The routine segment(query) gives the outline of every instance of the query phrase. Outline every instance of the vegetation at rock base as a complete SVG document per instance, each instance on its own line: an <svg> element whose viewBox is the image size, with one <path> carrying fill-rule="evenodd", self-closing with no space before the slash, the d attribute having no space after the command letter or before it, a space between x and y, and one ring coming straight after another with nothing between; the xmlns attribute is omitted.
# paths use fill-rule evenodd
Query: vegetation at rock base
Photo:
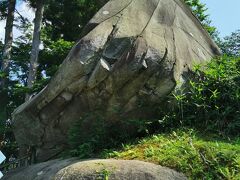
<svg viewBox="0 0 240 180"><path fill-rule="evenodd" d="M41 47L39 54L37 71L35 81L31 88L27 87L27 83L29 71L29 66L30 52L32 47L33 31L34 27L28 18L22 16L15 6L14 26L19 32L21 35L13 40L11 54L11 60L9 63L9 73L0 72L0 78L6 78L7 82L4 87L0 91L1 98L0 101L0 113L1 131L0 135L2 143L1 147L7 155L16 154L12 149L16 149L14 139L11 128L11 115L14 109L23 103L24 103L26 94L31 94L32 97L39 92L49 81L58 69L64 59L75 42L80 38L82 29L91 18L107 0L88 0L58 1L46 0L44 3L44 9L41 33ZM207 14L205 5L199 1L193 0L185 0L187 4L191 7L196 15L204 25L211 25ZM12 1L4 0L0 2L0 19L3 20L7 18L7 9L9 2L14 2ZM36 8L36 0L27 0L25 1L19 0L17 4L26 3L29 9ZM0 40L0 62L2 63L4 44ZM8 148L12 142L12 148ZM6 146L3 144L9 144Z"/></svg>
<svg viewBox="0 0 240 180"><path fill-rule="evenodd" d="M91 128L93 133L88 133L88 137L84 137L78 130L82 125L81 121L73 126L69 141L72 146L71 155L80 157L81 158L101 156L106 158L135 159L152 162L175 169L186 174L192 179L240 179L240 143L239 139L240 119L240 66L240 58L224 56L214 60L204 66L196 66L195 70L188 80L188 85L180 91L176 91L168 97L170 103L166 109L158 109L159 118L152 120L125 120L122 127L118 125L114 126L108 126L103 120L99 121L99 115L94 124ZM129 126L132 121L138 131L130 135L124 127ZM115 136L110 135L113 131ZM96 124L101 122L104 124Z"/></svg>
<svg viewBox="0 0 240 180"><path fill-rule="evenodd" d="M170 133L166 133L154 135L144 138L133 144L124 144L122 150L116 151L103 151L102 156L106 158L111 158L131 160L141 160L154 163L172 168L184 173L191 179L227 179L236 180L240 178L240 144L239 139L231 140L224 140L215 138L210 136L206 138L206 134L202 137L202 133L198 133L196 130L181 130L171 131Z"/></svg>
<svg viewBox="0 0 240 180"><path fill-rule="evenodd" d="M240 122L240 58L234 58L226 56L213 60L205 66L196 66L191 78L187 79L189 85L178 92L173 93L173 95L176 100L177 105L172 107L169 113L164 112L163 125L165 121L167 126L184 126L198 128L199 130L214 133L223 136L239 136ZM174 123L176 125L170 125Z"/></svg>
<svg viewBox="0 0 240 180"><path fill-rule="evenodd" d="M173 168L185 173L193 179L203 178L208 179L240 179L240 142L239 138L240 128L240 50L240 30L235 32L221 40L217 36L217 29L212 26L206 11L206 6L199 0L185 0L209 33L218 40L219 45L225 55L214 60L204 67L196 66L191 78L185 80L189 82L187 88L175 92L168 97L170 102L164 110L156 107L159 119L147 120L132 119L114 124L107 124L101 116L97 115L88 134L83 134L78 130L89 117L89 115L80 120L69 132L70 155L82 158L100 156L127 159L138 159L152 162ZM26 94L35 95L46 85L57 70L73 45L79 38L83 28L89 20L102 5L99 0L81 0L61 1L47 0L43 17L43 27L41 31L42 48L39 54L37 74L32 88L27 88L27 83L29 68L29 59L31 47L33 25L28 20L16 12L14 21L14 25L22 35L13 41L9 66L9 74L0 71L0 78L8 78L4 88L0 89L0 148L7 157L18 154L18 148L12 132L11 121L11 114L15 108L24 103ZM0 4L0 19L6 19L8 0L2 0ZM0 40L0 63L2 61L4 45ZM27 1L29 6L35 8L35 0ZM124 133L127 127L132 127L128 134Z"/></svg>

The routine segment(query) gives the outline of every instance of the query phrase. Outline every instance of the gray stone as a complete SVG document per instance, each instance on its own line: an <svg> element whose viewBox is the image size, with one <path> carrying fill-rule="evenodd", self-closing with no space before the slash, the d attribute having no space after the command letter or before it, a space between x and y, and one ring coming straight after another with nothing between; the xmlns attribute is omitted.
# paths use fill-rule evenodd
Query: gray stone
<svg viewBox="0 0 240 180"><path fill-rule="evenodd" d="M149 107L161 104L163 98L175 89L177 82L184 83L184 75L193 68L194 64L201 64L205 63L215 56L220 55L220 51L203 27L187 6L181 0L120 0L111 0L96 14L85 28L82 39L74 46L58 71L47 86L38 94L30 100L16 109L13 115L14 134L20 147L32 146L36 148L36 156L38 161L44 161L53 158L68 146L67 135L69 128L79 119L89 113L100 111L107 121L119 120L127 118L153 118L155 113L152 108L139 107L139 102L143 101L148 103ZM85 131L84 128L78 131Z"/></svg>
<svg viewBox="0 0 240 180"><path fill-rule="evenodd" d="M69 180L94 180L98 179L121 180L186 180L187 178L182 174L168 168L153 164L145 162L134 160L131 161L127 160L115 160L111 159L105 160L92 160L76 162L76 159L70 159L66 160L56 160L38 164L12 172L6 175L3 179L14 180Z"/></svg>

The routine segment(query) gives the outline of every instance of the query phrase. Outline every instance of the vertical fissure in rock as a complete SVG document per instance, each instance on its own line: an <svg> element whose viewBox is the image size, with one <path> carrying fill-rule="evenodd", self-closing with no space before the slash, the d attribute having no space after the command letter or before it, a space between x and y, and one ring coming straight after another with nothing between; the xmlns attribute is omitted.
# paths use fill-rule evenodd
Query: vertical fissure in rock
<svg viewBox="0 0 240 180"><path fill-rule="evenodd" d="M147 28L151 21L153 16L154 16L155 13L157 9L160 4L161 0L158 0L158 2L153 12L146 25L143 29L141 33L138 35L141 36Z"/></svg>
<svg viewBox="0 0 240 180"><path fill-rule="evenodd" d="M62 151L68 140L67 133L77 120L84 115L91 114L97 109L104 119L108 120L112 118L117 121L125 121L127 118L136 120L140 115L151 117L157 114L147 107L144 111L144 115L140 113L136 103L140 101L144 100L149 107L154 106L159 102L159 108L165 104L159 99L165 97L176 87L176 83L183 75L187 70L187 66L191 71L193 60L203 63L208 61L218 53L211 50L211 46L218 48L204 32L200 24L180 0L121 0L112 0L94 16L90 23L97 25L79 41L78 45L74 46L62 65L44 90L35 97L15 111L13 115L14 121L14 133L19 144L26 144L26 146L36 146L37 150L37 160L42 161L53 157L52 155ZM188 33L194 32L195 38L203 36L205 41L198 39L197 40L183 32L182 28ZM126 112L131 105L133 107L130 114L123 118L121 112ZM71 92L63 95L64 100L56 100L64 92ZM91 125L93 119L86 119L86 124ZM196 56L199 48L204 55ZM83 127L79 127L79 132L87 132ZM112 14L104 15L103 12L105 10ZM89 83L91 76L93 81ZM113 109L115 114L112 117ZM126 105L130 102L130 106ZM100 67L95 67L100 64Z"/></svg>

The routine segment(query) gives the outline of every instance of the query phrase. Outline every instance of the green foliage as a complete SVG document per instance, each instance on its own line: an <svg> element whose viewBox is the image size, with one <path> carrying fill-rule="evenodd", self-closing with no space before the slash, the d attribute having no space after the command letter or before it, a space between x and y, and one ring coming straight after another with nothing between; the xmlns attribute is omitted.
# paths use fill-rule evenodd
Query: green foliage
<svg viewBox="0 0 240 180"><path fill-rule="evenodd" d="M205 4L201 3L201 1L199 0L184 0L186 4L190 6L193 12L198 18L201 22L206 22L208 19L208 15L206 13L207 9Z"/></svg>
<svg viewBox="0 0 240 180"><path fill-rule="evenodd" d="M44 71L46 77L52 77L58 69L60 65L61 65L63 61L67 56L67 55L74 44L74 42L66 41L62 39L60 39L56 41L52 41L48 39L46 40L44 40L44 45L45 47L43 51L41 51L39 62L40 66L39 67L39 72Z"/></svg>
<svg viewBox="0 0 240 180"><path fill-rule="evenodd" d="M82 118L75 123L71 128L69 132L69 136L70 154L73 156L77 156L81 158L87 158L96 156L96 154L100 152L104 149L115 147L119 147L124 142L133 140L136 138L144 136L148 133L148 121L140 120L111 121L106 121L100 114L96 113L92 113L91 115L87 115ZM84 129L84 131L81 130Z"/></svg>
<svg viewBox="0 0 240 180"><path fill-rule="evenodd" d="M196 129L204 134L210 134L214 136L227 138L239 137L240 121L240 88L240 77L239 75L240 59L225 56L214 60L204 66L196 66L189 79L186 87L180 91L177 91L169 97L169 106L165 109L159 108L156 113L159 113L159 119L149 120L138 120L126 119L122 122L113 123L106 121L98 114L97 116L93 115L85 117L79 121L72 128L69 134L69 140L71 147L71 154L83 158L92 157L101 152L110 152L102 150L106 149L117 148L123 143L148 135L159 132L168 132L172 129L176 129L184 127ZM239 176L239 164L234 164L239 157L232 155L232 147L236 149L234 145L223 144L222 149L218 147L219 141L215 147L213 142L209 142L196 139L197 143L193 146L187 141L196 136L190 137L194 134L183 133L175 136L173 141L167 136L164 140L165 145L156 151L156 144L144 144L145 149L141 151L141 158L135 150L135 147L125 146L125 150L128 152L127 158L131 159L135 158L158 162L162 165L168 166L184 172L193 177L207 177L210 179L227 177L231 180L231 177ZM120 158L126 158L120 154ZM123 130L126 133L122 134Z"/></svg>
<svg viewBox="0 0 240 180"><path fill-rule="evenodd" d="M0 148L8 158L12 154L17 154L17 147L14 136L12 130L11 115L14 109L20 105L24 102L25 93L28 92L24 86L26 82L26 77L27 77L26 73L28 72L28 62L27 60L29 56L30 48L30 43L31 39L30 32L31 27L30 23L26 20L20 21L21 23L17 27L23 34L23 35L15 39L13 44L11 56L9 77L7 75L7 81L4 88L0 90L0 97L1 95L0 102L0 139L1 143ZM2 50L0 56L1 61L1 56ZM19 19L22 20L24 19ZM1 42L0 45L1 47Z"/></svg>
<svg viewBox="0 0 240 180"><path fill-rule="evenodd" d="M7 11L8 1L6 0L1 0L0 3L0 20L2 20L6 18L7 16Z"/></svg>
<svg viewBox="0 0 240 180"><path fill-rule="evenodd" d="M106 124L105 123L101 117L95 116L94 119L90 115L83 118L81 119L75 123L72 127L69 132L69 143L71 147L72 150L70 151L71 155L75 156L79 156L81 158L88 158L92 156L94 152L95 152L99 149L101 149L101 146L104 145L104 141L105 137ZM88 132L86 132L78 131L83 128ZM86 122L90 120L90 119L93 121L88 122Z"/></svg>
<svg viewBox="0 0 240 180"><path fill-rule="evenodd" d="M215 27L213 26L211 26L211 22L209 18L209 15L207 13L207 9L205 4L201 3L201 1L199 0L184 0L187 5L192 9L192 11L196 16L199 20L210 35L215 38L216 35L217 37L217 31Z"/></svg>
<svg viewBox="0 0 240 180"><path fill-rule="evenodd" d="M233 56L233 57L235 56L240 57L240 30L238 30L234 32L229 36L226 36L223 40L219 42L219 45L222 50L223 53L228 55L229 56Z"/></svg>
<svg viewBox="0 0 240 180"><path fill-rule="evenodd" d="M44 22L48 28L50 34L49 34L51 39L56 40L60 38L63 38L64 40L71 41L79 40L82 29L93 16L101 6L101 3L97 0L63 0L57 1L53 0L49 0L47 5L45 9L44 20Z"/></svg>
<svg viewBox="0 0 240 180"><path fill-rule="evenodd" d="M111 175L111 170L109 170L105 167L104 166L104 164L99 164L99 165L103 166L103 169L101 171L97 171L98 177L97 176L96 180L109 180L109 176Z"/></svg>
<svg viewBox="0 0 240 180"><path fill-rule="evenodd" d="M76 123L72 128L69 134L69 143L71 146L71 154L82 158L91 157L106 148L119 147L122 143L132 139L148 135L154 132L182 126L188 126L214 133L220 133L223 135L238 135L239 123L239 60L224 57L211 63L206 72L197 68L194 78L189 80L189 87L183 93L177 94L173 98L177 99L177 106L170 111L166 111L159 115L159 120L124 120L124 122L107 122L99 115L85 116ZM0 117L0 140L3 140L1 149L3 149L5 154L16 154L16 145L13 134L11 130L11 114L15 108L25 102L25 93L35 94L41 90L48 82L58 69L62 62L73 45L79 38L82 30L85 25L101 6L103 1L95 0L73 0L69 1L65 0L56 1L52 0L47 0L44 15L44 24L41 36L43 47L40 52L39 59L39 66L36 81L32 89L26 88L29 60L29 53L31 49L32 33L32 28L31 23L21 17L17 19L19 23L15 23L15 27L21 31L22 35L14 41L12 55L10 65L10 72L9 81L4 89L1 93L7 94L7 96L1 94ZM212 35L216 34L215 28L211 26L206 11L206 6L198 0L185 0L210 34ZM224 52L230 55L238 55L239 45L239 33L238 32L225 39L223 46ZM6 15L7 0L0 1L0 18L4 19ZM147 149L145 153L149 158L154 152L154 146ZM233 174L231 170L222 168L221 173L229 175ZM34 8L36 0L30 0L29 2ZM88 129L85 134L78 129ZM0 50L4 46L0 41ZM0 72L1 77L6 75Z"/></svg>
<svg viewBox="0 0 240 180"><path fill-rule="evenodd" d="M109 151L104 153L102 157L108 158L127 159L131 160L133 159L146 161L151 162L172 168L181 172L182 172L190 178L188 179L217 179L236 180L240 178L240 140L223 141L213 138L205 139L199 134L192 130L179 130L177 131L173 131L168 134L162 134L154 135L150 137L142 139L135 144L129 145L120 151ZM207 138L206 134L203 135Z"/></svg>
<svg viewBox="0 0 240 180"><path fill-rule="evenodd" d="M174 96L178 105L166 114L164 111L164 122L171 124L175 123L175 126L185 126L194 127L204 131L230 136L239 136L240 122L240 70L240 59L225 56L218 59L213 60L204 67L200 68L198 65L189 80L188 78L189 84L185 89L175 93Z"/></svg>

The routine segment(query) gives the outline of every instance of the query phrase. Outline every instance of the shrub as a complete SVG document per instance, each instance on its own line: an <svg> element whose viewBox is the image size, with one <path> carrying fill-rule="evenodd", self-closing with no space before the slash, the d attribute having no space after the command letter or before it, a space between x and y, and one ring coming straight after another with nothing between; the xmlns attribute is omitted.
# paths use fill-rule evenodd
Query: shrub
<svg viewBox="0 0 240 180"><path fill-rule="evenodd" d="M203 67L197 66L188 80L188 84L185 88L174 93L171 98L176 99L177 105L169 111L162 111L162 125L168 128L181 126L197 128L200 130L229 136L240 136L240 63L240 58L232 58L225 56L221 57L221 58L213 60L208 64Z"/></svg>
<svg viewBox="0 0 240 180"><path fill-rule="evenodd" d="M177 130L169 133L154 135L143 139L134 144L126 146L121 151L106 151L101 156L107 158L126 159L130 160L134 159L146 161L169 167L178 171L182 172L190 178L188 179L227 179L236 180L240 178L240 147L239 140L225 141L213 138L204 138L194 130Z"/></svg>
<svg viewBox="0 0 240 180"><path fill-rule="evenodd" d="M141 137L147 134L147 126L148 122L143 120L135 120L113 121L110 120L106 121L99 113L95 112L90 115L87 115L77 121L72 127L69 131L69 135L68 140L70 147L70 155L75 156L82 158L89 158L94 156L98 153L105 149L116 147L115 148L122 146L120 145L125 142L133 140L138 137Z"/></svg>

